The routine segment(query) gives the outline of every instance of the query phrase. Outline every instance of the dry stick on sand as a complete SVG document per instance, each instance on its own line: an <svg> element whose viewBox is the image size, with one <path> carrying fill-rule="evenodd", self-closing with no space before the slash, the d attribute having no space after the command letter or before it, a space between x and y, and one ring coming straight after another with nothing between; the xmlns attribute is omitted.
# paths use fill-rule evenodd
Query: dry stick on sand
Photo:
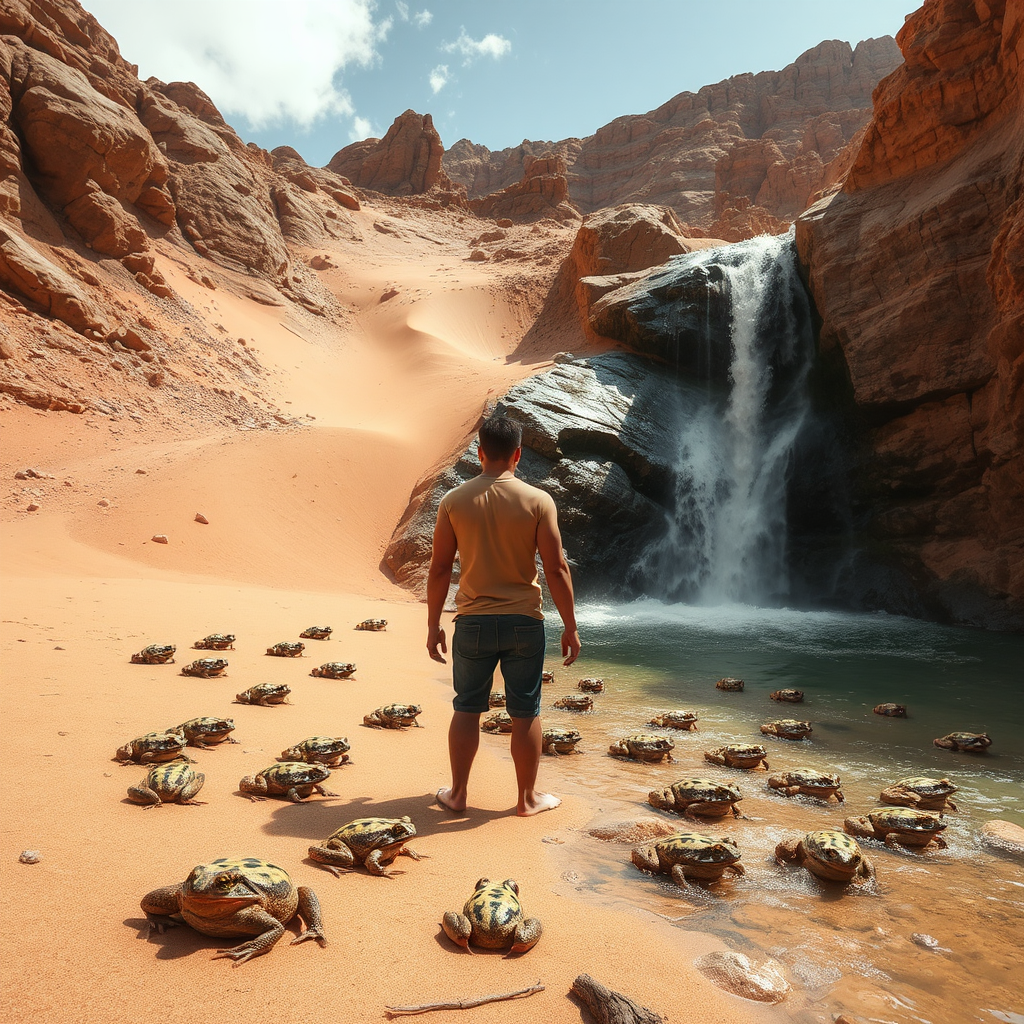
<svg viewBox="0 0 1024 1024"><path fill-rule="evenodd" d="M467 1009L498 1001L505 1001L528 996L544 990L545 986L539 981L534 985L527 988L507 993L490 995L457 1001L407 1006L385 1006L389 1017L424 1013L437 1010Z"/></svg>
<svg viewBox="0 0 1024 1024"><path fill-rule="evenodd" d="M576 978L571 987L571 991L584 1003L598 1024L664 1024L664 1019L653 1011L636 1003L620 993L609 989L585 973Z"/></svg>

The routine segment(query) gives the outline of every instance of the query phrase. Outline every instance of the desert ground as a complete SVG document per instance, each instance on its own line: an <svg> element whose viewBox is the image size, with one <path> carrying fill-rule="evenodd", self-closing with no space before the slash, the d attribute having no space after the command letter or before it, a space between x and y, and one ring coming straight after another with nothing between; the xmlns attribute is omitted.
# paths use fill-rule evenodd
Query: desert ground
<svg viewBox="0 0 1024 1024"><path fill-rule="evenodd" d="M453 816L431 798L447 780L448 670L425 655L424 606L383 574L380 558L417 481L465 446L487 401L583 340L569 321L528 334L558 262L573 237L569 228L518 229L531 266L469 262L469 228L438 214L434 262L389 235L367 231L359 256L335 252L325 278L348 312L342 326L246 298L226 271L213 290L190 279L179 255L161 249L160 270L199 320L245 340L262 367L261 400L284 415L232 424L161 390L135 414L45 412L8 404L0 412L3 567L3 742L7 781L0 862L6 901L2 1017L8 1021L90 1022L182 1016L192 1021L377 1020L389 1005L445 1001L545 984L538 995L477 1010L434 1012L431 1020L579 1021L582 1011L566 994L582 971L672 1018L735 1023L779 1019L777 1012L717 990L691 967L694 957L721 944L634 909L601 907L575 899L564 855L593 814L593 797L573 792L555 812L517 819L511 761L498 745L484 744L476 766L471 811ZM321 898L328 945L288 945L299 924L266 956L241 965L210 958L223 943L183 927L150 936L138 900L151 889L182 881L195 864L224 856L257 856L279 864ZM233 716L238 744L191 752L207 779L196 806L139 807L125 798L146 768L118 764L113 752L128 739L200 715ZM544 938L523 956L461 952L439 930L442 913L460 908L480 876L517 879L526 911L543 921ZM283 748L311 734L348 735L352 759L328 783L339 796L253 803L238 791L238 779L271 764ZM409 845L425 859L399 858L387 880L356 869L336 879L307 858L306 850L349 819L370 815L411 816L419 835ZM180 676L193 641L214 631L238 635L225 679ZM390 701L421 703L423 729L378 731L362 726L362 715ZM302 659L267 658L265 648L316 623L334 626L330 641L309 641ZM289 683L292 702L272 709L232 703L236 692L265 680ZM176 665L136 666L129 657L149 643L176 643ZM347 682L310 678L309 669L326 660L354 661L357 675ZM383 633L354 631L354 624L371 615L389 620ZM558 791L558 760L544 759L542 785ZM36 865L18 862L28 848L42 854ZM14 479L28 467L39 477Z"/></svg>

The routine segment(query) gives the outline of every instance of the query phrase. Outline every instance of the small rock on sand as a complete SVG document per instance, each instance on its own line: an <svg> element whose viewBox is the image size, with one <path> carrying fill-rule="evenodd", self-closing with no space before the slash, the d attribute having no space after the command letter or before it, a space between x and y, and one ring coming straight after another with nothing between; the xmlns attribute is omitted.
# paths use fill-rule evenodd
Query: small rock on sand
<svg viewBox="0 0 1024 1024"><path fill-rule="evenodd" d="M604 841L634 843L648 841L669 835L679 831L678 826L656 818L647 818L634 821L610 822L591 828L588 833L591 837Z"/></svg>
<svg viewBox="0 0 1024 1024"><path fill-rule="evenodd" d="M994 819L985 823L981 831L981 841L986 845L1016 857L1024 857L1024 828L1009 821Z"/></svg>
<svg viewBox="0 0 1024 1024"><path fill-rule="evenodd" d="M32 502L26 508L26 512L33 512L38 511L41 507L38 503Z"/></svg>
<svg viewBox="0 0 1024 1024"><path fill-rule="evenodd" d="M42 858L40 852L36 850L25 850L20 853L19 860L20 862L26 864L34 864L40 862Z"/></svg>
<svg viewBox="0 0 1024 1024"><path fill-rule="evenodd" d="M741 997L762 1002L777 1003L785 999L791 988L784 975L781 966L773 961L754 962L742 954L727 950L709 953L697 958L694 963L698 970L717 986Z"/></svg>
<svg viewBox="0 0 1024 1024"><path fill-rule="evenodd" d="M160 534L156 534L151 537L152 542L163 544L168 544L169 542L167 535Z"/></svg>
<svg viewBox="0 0 1024 1024"><path fill-rule="evenodd" d="M194 516L194 521L201 524L209 524L209 520L202 513L198 512Z"/></svg>

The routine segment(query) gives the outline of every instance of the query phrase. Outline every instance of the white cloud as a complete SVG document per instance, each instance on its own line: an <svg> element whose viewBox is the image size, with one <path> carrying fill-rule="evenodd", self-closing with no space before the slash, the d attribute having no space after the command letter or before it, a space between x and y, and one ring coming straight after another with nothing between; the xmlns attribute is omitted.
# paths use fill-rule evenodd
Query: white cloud
<svg viewBox="0 0 1024 1024"><path fill-rule="evenodd" d="M372 123L369 119L359 116L354 116L352 120L352 127L348 134L351 142L361 141L368 138L375 137L380 137L380 133L374 129Z"/></svg>
<svg viewBox="0 0 1024 1024"><path fill-rule="evenodd" d="M418 28L423 28L429 25L433 19L432 11L425 9L413 15L413 20Z"/></svg>
<svg viewBox="0 0 1024 1024"><path fill-rule="evenodd" d="M256 129L290 119L307 128L326 115L353 116L354 110L349 94L335 82L339 72L350 65L369 66L380 58L376 49L393 25L390 17L375 22L373 0L309 0L289 6L286 17L278 4L237 0L168 0L127 3L122 0L87 0L89 11L115 36L125 59L139 65L141 78L155 76L164 80L192 80L208 93L224 115L242 115Z"/></svg>
<svg viewBox="0 0 1024 1024"><path fill-rule="evenodd" d="M449 69L447 65L438 65L429 73L429 83L434 94L437 94L445 85L449 79Z"/></svg>
<svg viewBox="0 0 1024 1024"><path fill-rule="evenodd" d="M498 59L511 51L511 41L493 33L488 34L479 40L472 39L462 26L458 39L451 43L443 44L441 49L446 52L453 52L461 54L465 59L464 63L468 64L478 57L487 56Z"/></svg>
<svg viewBox="0 0 1024 1024"><path fill-rule="evenodd" d="M407 3L402 0L396 0L396 8L402 21L409 21L409 7Z"/></svg>

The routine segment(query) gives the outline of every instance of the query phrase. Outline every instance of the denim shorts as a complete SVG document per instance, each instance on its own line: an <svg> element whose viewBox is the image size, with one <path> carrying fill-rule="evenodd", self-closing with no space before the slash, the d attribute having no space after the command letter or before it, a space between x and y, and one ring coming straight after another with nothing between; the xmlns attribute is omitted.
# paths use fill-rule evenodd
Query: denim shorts
<svg viewBox="0 0 1024 1024"><path fill-rule="evenodd" d="M454 696L453 706L456 711L479 714L489 711L489 694L493 687L494 670L500 665L506 697L506 710L512 718L533 718L540 714L542 676L545 651L544 621L522 614L493 614L489 615L463 615L456 618L452 648Z"/></svg>

